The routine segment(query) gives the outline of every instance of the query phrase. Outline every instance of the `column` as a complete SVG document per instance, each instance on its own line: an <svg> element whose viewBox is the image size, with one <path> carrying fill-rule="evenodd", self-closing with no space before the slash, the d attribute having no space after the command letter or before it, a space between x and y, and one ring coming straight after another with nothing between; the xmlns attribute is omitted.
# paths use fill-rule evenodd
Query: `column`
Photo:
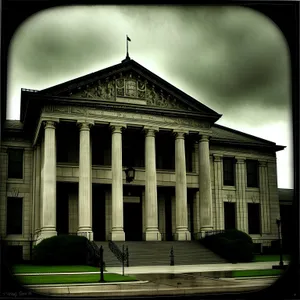
<svg viewBox="0 0 300 300"><path fill-rule="evenodd" d="M194 235L195 239L199 239L201 238L200 231L200 221L199 214L200 208L199 210L200 204L200 200L199 191L197 191L194 193L193 206L193 211L194 217L193 215L194 225Z"/></svg>
<svg viewBox="0 0 300 300"><path fill-rule="evenodd" d="M176 186L175 190L176 196L176 232L175 236L176 240L191 240L191 235L188 229L188 223L187 200L187 193L186 172L185 149L185 142L184 138L185 132L175 132L175 166Z"/></svg>
<svg viewBox="0 0 300 300"><path fill-rule="evenodd" d="M248 217L247 212L246 191L246 177L245 158L241 157L236 157L236 195L237 223L237 229L238 229L244 232L248 233Z"/></svg>
<svg viewBox="0 0 300 300"><path fill-rule="evenodd" d="M146 241L161 241L161 235L158 229L158 215L157 192L156 167L155 139L155 133L159 129L148 128L144 128L145 132L145 187L146 221Z"/></svg>
<svg viewBox="0 0 300 300"><path fill-rule="evenodd" d="M116 124L112 124L110 125L112 132L112 185L112 223L111 240L116 241L125 241L125 234L123 228L123 185L122 162L122 127L126 127L124 125Z"/></svg>
<svg viewBox="0 0 300 300"><path fill-rule="evenodd" d="M37 239L40 228L40 193L41 173L41 148L40 144L36 144L35 157L35 188L34 192L35 194L34 199L35 203L34 208L34 219L35 239Z"/></svg>
<svg viewBox="0 0 300 300"><path fill-rule="evenodd" d="M215 221L216 226L215 230L220 230L224 229L224 208L222 194L222 185L223 187L222 180L222 155L215 154L213 155L214 161L214 180L216 208L215 214L216 222Z"/></svg>
<svg viewBox="0 0 300 300"><path fill-rule="evenodd" d="M77 122L80 132L79 162L79 177L78 210L78 229L77 234L83 236L93 241L92 222L92 215L91 211L92 207L92 181L91 174L92 176L91 156L91 152L90 129L94 122L80 121Z"/></svg>
<svg viewBox="0 0 300 300"><path fill-rule="evenodd" d="M261 220L262 234L266 234L270 233L270 207L269 198L268 181L268 177L267 162L265 161L259 161L259 177L260 197L261 218Z"/></svg>
<svg viewBox="0 0 300 300"><path fill-rule="evenodd" d="M57 235L56 226L56 149L55 126L56 122L52 121L44 121L44 131L43 164L43 187L42 191L41 220L41 231L40 240L53 236Z"/></svg>
<svg viewBox="0 0 300 300"><path fill-rule="evenodd" d="M210 168L209 145L209 137L206 135L202 135L199 141L199 181L200 211L199 216L200 214L200 230L202 235L204 235L206 231L213 230L212 217L212 201L211 178Z"/></svg>

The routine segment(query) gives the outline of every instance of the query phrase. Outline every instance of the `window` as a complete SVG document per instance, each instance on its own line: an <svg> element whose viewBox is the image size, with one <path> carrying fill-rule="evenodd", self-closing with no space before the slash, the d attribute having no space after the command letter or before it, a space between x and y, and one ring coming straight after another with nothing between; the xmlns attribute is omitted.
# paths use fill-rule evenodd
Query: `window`
<svg viewBox="0 0 300 300"><path fill-rule="evenodd" d="M236 219L235 214L236 216L235 209L235 203L225 202L224 203L224 225L226 230L229 229L235 229L236 227Z"/></svg>
<svg viewBox="0 0 300 300"><path fill-rule="evenodd" d="M22 229L23 209L23 198L9 197L7 199L7 234L22 234Z"/></svg>
<svg viewBox="0 0 300 300"><path fill-rule="evenodd" d="M254 160L248 160L246 161L247 175L247 187L258 187L258 181L259 183L258 176L258 161Z"/></svg>
<svg viewBox="0 0 300 300"><path fill-rule="evenodd" d="M23 150L21 149L8 149L8 178L22 179L23 177Z"/></svg>
<svg viewBox="0 0 300 300"><path fill-rule="evenodd" d="M235 160L234 158L230 158L224 157L223 160L223 184L226 186L234 186L235 184Z"/></svg>
<svg viewBox="0 0 300 300"><path fill-rule="evenodd" d="M260 204L256 203L248 203L248 230L249 234L260 234L261 230L260 229L261 226L260 221Z"/></svg>

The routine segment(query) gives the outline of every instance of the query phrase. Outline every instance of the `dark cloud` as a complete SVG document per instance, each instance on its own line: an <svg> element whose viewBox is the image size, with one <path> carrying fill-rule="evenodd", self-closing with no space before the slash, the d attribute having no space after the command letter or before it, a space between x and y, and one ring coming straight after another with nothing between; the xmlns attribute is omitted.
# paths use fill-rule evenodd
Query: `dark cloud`
<svg viewBox="0 0 300 300"><path fill-rule="evenodd" d="M23 24L16 33L10 47L9 66L9 89L8 118L19 118L20 88L42 89L98 70L121 62L125 55L125 35L129 35L132 41L129 45L130 55L134 60L193 97L223 115L219 123L241 130L253 128L253 134L260 136L259 125L264 126L265 133L263 137L267 139L268 125L271 131L275 121L287 123L290 97L289 52L282 34L268 18L250 9L226 6L181 7L171 6L86 6L57 8L38 13ZM286 127L280 131L277 124L278 139L272 141L284 144L286 139ZM287 160L282 161L281 172L286 172Z"/></svg>

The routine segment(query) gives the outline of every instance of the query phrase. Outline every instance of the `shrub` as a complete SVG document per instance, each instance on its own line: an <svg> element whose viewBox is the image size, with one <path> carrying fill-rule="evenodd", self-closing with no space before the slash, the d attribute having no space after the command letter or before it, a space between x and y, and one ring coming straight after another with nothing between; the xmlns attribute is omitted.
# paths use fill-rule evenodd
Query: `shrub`
<svg viewBox="0 0 300 300"><path fill-rule="evenodd" d="M252 261L253 257L253 243L251 237L245 233L237 230L226 230L225 232L214 235L208 236L201 240L201 243L208 248L220 256L233 263L242 262L247 262Z"/></svg>
<svg viewBox="0 0 300 300"><path fill-rule="evenodd" d="M33 263L37 264L50 265L56 265L89 264L94 265L95 261L93 253L89 244L90 243L88 239L82 236L63 235L59 235L42 240L38 245L34 247L33 254Z"/></svg>

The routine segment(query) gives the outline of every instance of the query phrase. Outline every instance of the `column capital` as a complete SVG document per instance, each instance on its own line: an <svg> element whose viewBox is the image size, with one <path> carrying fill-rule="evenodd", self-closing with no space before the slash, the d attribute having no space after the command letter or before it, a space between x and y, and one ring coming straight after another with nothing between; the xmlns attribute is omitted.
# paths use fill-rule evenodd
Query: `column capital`
<svg viewBox="0 0 300 300"><path fill-rule="evenodd" d="M146 137L154 137L157 131L158 133L159 129L158 127L145 126L144 125L143 130L145 133Z"/></svg>
<svg viewBox="0 0 300 300"><path fill-rule="evenodd" d="M44 128L47 129L55 129L56 127L57 122L55 121L49 120L45 121L47 120L43 121Z"/></svg>
<svg viewBox="0 0 300 300"><path fill-rule="evenodd" d="M174 135L176 139L184 139L185 137L185 135L189 133L188 131L180 130L173 130L173 135Z"/></svg>
<svg viewBox="0 0 300 300"><path fill-rule="evenodd" d="M210 136L211 135L205 134L199 134L199 142L209 142Z"/></svg>
<svg viewBox="0 0 300 300"><path fill-rule="evenodd" d="M235 156L236 162L238 164L244 164L246 159L245 157L237 156Z"/></svg>
<svg viewBox="0 0 300 300"><path fill-rule="evenodd" d="M216 162L221 162L222 158L223 158L223 155L221 154L212 154L213 160Z"/></svg>
<svg viewBox="0 0 300 300"><path fill-rule="evenodd" d="M122 129L127 127L127 125L125 124L114 123L110 123L109 126L113 134L114 133L122 133Z"/></svg>
<svg viewBox="0 0 300 300"><path fill-rule="evenodd" d="M79 120L77 122L77 126L79 127L80 131L89 131L90 129L94 124L94 122L93 121Z"/></svg>
<svg viewBox="0 0 300 300"><path fill-rule="evenodd" d="M259 166L262 167L266 167L267 165L267 161L265 160L259 160Z"/></svg>

